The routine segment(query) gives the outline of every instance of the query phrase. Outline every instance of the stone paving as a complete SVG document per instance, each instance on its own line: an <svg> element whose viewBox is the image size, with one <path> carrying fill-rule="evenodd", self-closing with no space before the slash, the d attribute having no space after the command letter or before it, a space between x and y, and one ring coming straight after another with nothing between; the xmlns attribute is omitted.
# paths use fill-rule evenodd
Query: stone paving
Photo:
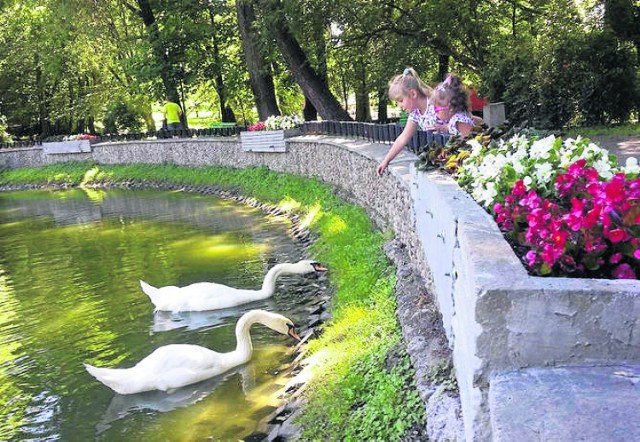
<svg viewBox="0 0 640 442"><path fill-rule="evenodd" d="M600 146L607 149L618 156L621 164L624 164L627 158L632 157L640 158L640 136L594 136L589 138Z"/></svg>

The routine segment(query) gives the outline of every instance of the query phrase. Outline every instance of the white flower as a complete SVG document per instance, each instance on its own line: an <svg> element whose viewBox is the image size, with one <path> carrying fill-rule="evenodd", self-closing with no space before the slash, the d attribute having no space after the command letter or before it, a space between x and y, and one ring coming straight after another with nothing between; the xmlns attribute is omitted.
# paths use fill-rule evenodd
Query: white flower
<svg viewBox="0 0 640 442"><path fill-rule="evenodd" d="M516 173L519 175L523 174L525 170L525 167L523 163L519 161L514 161L513 160L512 165Z"/></svg>
<svg viewBox="0 0 640 442"><path fill-rule="evenodd" d="M466 142L471 148L471 150L469 158L475 157L479 155L483 147L481 143L476 139L472 139Z"/></svg>
<svg viewBox="0 0 640 442"><path fill-rule="evenodd" d="M530 175L529 177L528 175L523 178L523 183L526 187L528 191L531 187L531 183L532 185L533 180Z"/></svg>
<svg viewBox="0 0 640 442"><path fill-rule="evenodd" d="M639 174L640 172L640 165L639 167L637 158L633 157L630 157L626 159L625 165L623 169L626 175L627 174Z"/></svg>
<svg viewBox="0 0 640 442"><path fill-rule="evenodd" d="M546 184L550 181L552 174L552 167L551 163L539 163L534 166L535 171L535 175L538 183Z"/></svg>
<svg viewBox="0 0 640 442"><path fill-rule="evenodd" d="M269 116L265 122L266 129L268 130L291 129L296 127L303 123L302 118L296 115L289 116Z"/></svg>
<svg viewBox="0 0 640 442"><path fill-rule="evenodd" d="M551 135L547 137L536 141L531 145L530 150L530 154L531 158L538 159L548 159L550 155L549 153L553 147L555 142L555 135Z"/></svg>
<svg viewBox="0 0 640 442"><path fill-rule="evenodd" d="M571 153L566 151L561 154L560 159L560 166L566 170L569 166L571 164L577 160L577 157L574 161L572 158Z"/></svg>
<svg viewBox="0 0 640 442"><path fill-rule="evenodd" d="M605 179L608 179L614 176L613 175L611 164L608 162L609 161L604 159L600 159L593 164L593 166L598 172L599 176Z"/></svg>
<svg viewBox="0 0 640 442"><path fill-rule="evenodd" d="M494 200L497 195L497 191L493 182L489 182L484 186L479 186L473 191L472 195L477 202L485 207L489 207Z"/></svg>

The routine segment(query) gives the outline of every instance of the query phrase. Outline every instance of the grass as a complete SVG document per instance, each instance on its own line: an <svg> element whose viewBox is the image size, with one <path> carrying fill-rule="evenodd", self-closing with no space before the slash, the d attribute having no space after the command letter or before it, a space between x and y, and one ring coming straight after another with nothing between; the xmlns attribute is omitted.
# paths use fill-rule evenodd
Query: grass
<svg viewBox="0 0 640 442"><path fill-rule="evenodd" d="M314 258L328 265L331 284L335 291L332 303L332 320L326 324L322 336L310 342L309 353L314 373L306 391L308 402L299 421L303 430L302 440L400 440L410 427L424 424L424 407L415 388L415 373L401 344L400 330L395 313L394 270L382 251L385 235L375 231L363 209L345 202L334 195L330 187L317 181L269 171L265 168L235 169L219 167L187 168L169 165L139 165L99 166L87 163L67 163L38 168L0 171L0 184L65 183L74 185L107 183L129 180L164 181L188 185L211 185L238 190L243 194L299 214L304 225L319 235L311 250Z"/></svg>
<svg viewBox="0 0 640 442"><path fill-rule="evenodd" d="M575 137L579 135L583 137L604 136L640 136L640 123L628 123L617 126L599 126L575 128L570 129L566 131L566 135L570 137Z"/></svg>

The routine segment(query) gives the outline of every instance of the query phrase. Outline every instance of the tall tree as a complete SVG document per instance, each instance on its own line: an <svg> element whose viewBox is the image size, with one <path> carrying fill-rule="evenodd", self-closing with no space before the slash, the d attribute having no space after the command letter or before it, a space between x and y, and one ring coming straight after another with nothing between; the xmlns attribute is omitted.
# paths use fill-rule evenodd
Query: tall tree
<svg viewBox="0 0 640 442"><path fill-rule="evenodd" d="M328 120L352 120L345 109L341 107L339 103L321 77L310 64L306 54L291 31L281 4L280 0L260 0L260 4L265 13L268 27L291 73L305 95L317 110L321 117Z"/></svg>
<svg viewBox="0 0 640 442"><path fill-rule="evenodd" d="M632 42L636 49L637 60L640 62L640 2L631 0L606 0L604 4L605 6L605 22L611 28L618 38Z"/></svg>
<svg viewBox="0 0 640 442"><path fill-rule="evenodd" d="M238 20L238 24L242 38L243 47L247 66L249 74L251 87L254 95L259 118L261 120L265 120L272 115L280 115L277 103L274 84L270 66L261 54L258 42L259 38L256 31L256 17L252 0L237 0L236 5Z"/></svg>
<svg viewBox="0 0 640 442"><path fill-rule="evenodd" d="M165 95L172 100L177 101L179 100L177 75L176 68L171 61L161 36L154 12L148 0L137 0L137 7L125 1L124 4L141 18L148 32L148 36L156 61L164 88Z"/></svg>

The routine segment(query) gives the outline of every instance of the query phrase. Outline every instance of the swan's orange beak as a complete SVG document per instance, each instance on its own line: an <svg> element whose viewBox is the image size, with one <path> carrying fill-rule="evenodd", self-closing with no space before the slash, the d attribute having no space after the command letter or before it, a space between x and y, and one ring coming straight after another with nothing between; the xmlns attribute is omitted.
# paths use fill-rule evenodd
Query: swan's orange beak
<svg viewBox="0 0 640 442"><path fill-rule="evenodd" d="M289 327L289 330L287 334L300 343L301 339L295 330L295 328L293 327Z"/></svg>
<svg viewBox="0 0 640 442"><path fill-rule="evenodd" d="M318 272L324 272L328 271L328 268L317 262L314 262L311 264L315 271Z"/></svg>

